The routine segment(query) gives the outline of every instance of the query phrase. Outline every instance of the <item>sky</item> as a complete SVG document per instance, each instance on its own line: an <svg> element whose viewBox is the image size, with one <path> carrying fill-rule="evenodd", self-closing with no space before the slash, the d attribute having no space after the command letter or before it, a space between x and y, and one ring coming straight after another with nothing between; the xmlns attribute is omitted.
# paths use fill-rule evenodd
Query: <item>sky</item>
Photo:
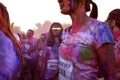
<svg viewBox="0 0 120 80"><path fill-rule="evenodd" d="M48 20L52 22L69 23L71 23L71 20L69 16L61 14L60 12L59 5L57 1L58 0L0 0L0 2L1 2L6 6L9 13L11 24L13 21L15 26L20 26L21 30L26 32L28 29L32 29L34 28L36 23L39 23L43 24L44 22ZM92 0L97 4L99 13L98 14L98 20L104 21L107 17L109 12L112 10L116 8L120 8L120 0Z"/></svg>

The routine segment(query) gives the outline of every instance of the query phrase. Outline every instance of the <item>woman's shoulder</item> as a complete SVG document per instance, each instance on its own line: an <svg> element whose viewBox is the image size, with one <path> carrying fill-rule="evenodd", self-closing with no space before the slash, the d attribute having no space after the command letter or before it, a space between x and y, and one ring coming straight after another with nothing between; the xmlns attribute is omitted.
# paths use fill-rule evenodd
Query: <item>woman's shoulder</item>
<svg viewBox="0 0 120 80"><path fill-rule="evenodd" d="M10 42L9 38L2 32L0 30L0 44L2 45L6 45L8 41L9 42Z"/></svg>
<svg viewBox="0 0 120 80"><path fill-rule="evenodd" d="M71 28L73 27L71 26L69 26L65 28L62 33L64 35L67 33L69 33Z"/></svg>
<svg viewBox="0 0 120 80"><path fill-rule="evenodd" d="M0 46L1 44L0 49L0 60L2 64L0 64L0 71L1 73L5 73L5 75L9 75L9 77L12 73L12 72L15 68L16 60L17 58L15 53L16 53L13 46L12 42L4 33L0 31Z"/></svg>
<svg viewBox="0 0 120 80"><path fill-rule="evenodd" d="M12 41L11 42L10 38L7 37L4 33L0 31L0 55L5 54L11 53L15 53L15 51Z"/></svg>
<svg viewBox="0 0 120 80"><path fill-rule="evenodd" d="M13 50L14 50L13 48L13 44L11 40L2 32L0 30L0 46L1 44L0 49L0 54L3 53L7 53ZM11 50L11 49L12 49L12 50Z"/></svg>
<svg viewBox="0 0 120 80"><path fill-rule="evenodd" d="M95 19L93 19L89 22L93 25L96 26L109 26L108 23Z"/></svg>

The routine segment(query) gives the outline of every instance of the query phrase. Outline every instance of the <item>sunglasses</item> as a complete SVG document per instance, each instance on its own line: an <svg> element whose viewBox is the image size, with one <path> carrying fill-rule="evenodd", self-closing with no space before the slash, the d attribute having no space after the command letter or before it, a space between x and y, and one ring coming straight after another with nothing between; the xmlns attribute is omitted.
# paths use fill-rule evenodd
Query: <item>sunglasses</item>
<svg viewBox="0 0 120 80"><path fill-rule="evenodd" d="M27 34L30 34L32 32L28 31Z"/></svg>
<svg viewBox="0 0 120 80"><path fill-rule="evenodd" d="M59 27L55 27L57 28L53 27L52 30L61 30L61 28Z"/></svg>
<svg viewBox="0 0 120 80"><path fill-rule="evenodd" d="M46 37L42 35L41 34L40 38L43 39Z"/></svg>

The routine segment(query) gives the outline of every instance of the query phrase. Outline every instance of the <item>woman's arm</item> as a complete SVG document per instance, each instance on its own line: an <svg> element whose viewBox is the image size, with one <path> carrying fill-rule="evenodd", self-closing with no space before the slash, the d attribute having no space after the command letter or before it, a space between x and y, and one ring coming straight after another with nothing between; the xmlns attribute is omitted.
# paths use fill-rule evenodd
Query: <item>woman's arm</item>
<svg viewBox="0 0 120 80"><path fill-rule="evenodd" d="M50 76L49 80L53 80L58 77L58 75L59 69L58 69L56 70L55 70L53 74L50 75L52 76Z"/></svg>
<svg viewBox="0 0 120 80"><path fill-rule="evenodd" d="M43 51L43 55L41 60L42 62L41 67L40 65L41 71L40 69L41 73L41 77L44 77L47 67L47 62L49 55L49 50L48 49L44 49Z"/></svg>
<svg viewBox="0 0 120 80"><path fill-rule="evenodd" d="M97 52L99 57L102 64L104 68L104 73L103 71L104 75L104 79L107 80L116 80L116 66L114 52L114 44L111 44L107 43L103 45L97 50Z"/></svg>

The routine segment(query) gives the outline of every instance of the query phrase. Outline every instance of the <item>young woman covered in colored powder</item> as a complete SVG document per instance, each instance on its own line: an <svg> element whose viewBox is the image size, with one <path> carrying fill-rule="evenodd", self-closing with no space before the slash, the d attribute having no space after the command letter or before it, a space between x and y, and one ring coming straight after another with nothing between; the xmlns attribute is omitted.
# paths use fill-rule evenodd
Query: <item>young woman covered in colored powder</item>
<svg viewBox="0 0 120 80"><path fill-rule="evenodd" d="M72 25L63 31L62 38L62 42L59 48L59 62L60 60L59 69L59 80L98 80L98 76L99 66L100 62L103 66L104 72L104 76L105 80L116 80L116 75L115 58L113 52L114 54L114 41L113 36L109 27L108 24L105 23L97 20L94 18L97 18L97 5L91 0L58 0L58 1L60 8L62 14L69 15L72 21ZM86 12L89 12L87 11L91 11L90 16L87 16ZM90 5L92 5L92 10L90 10Z"/></svg>
<svg viewBox="0 0 120 80"><path fill-rule="evenodd" d="M45 80L58 80L58 68L59 60L58 56L59 58L58 51L59 47L61 42L63 42L61 40L61 36L63 29L61 24L57 22L54 22L51 26L49 31L47 41L46 40L46 45L43 51L42 63L41 67L42 66L41 68L43 73L45 73L44 76Z"/></svg>

